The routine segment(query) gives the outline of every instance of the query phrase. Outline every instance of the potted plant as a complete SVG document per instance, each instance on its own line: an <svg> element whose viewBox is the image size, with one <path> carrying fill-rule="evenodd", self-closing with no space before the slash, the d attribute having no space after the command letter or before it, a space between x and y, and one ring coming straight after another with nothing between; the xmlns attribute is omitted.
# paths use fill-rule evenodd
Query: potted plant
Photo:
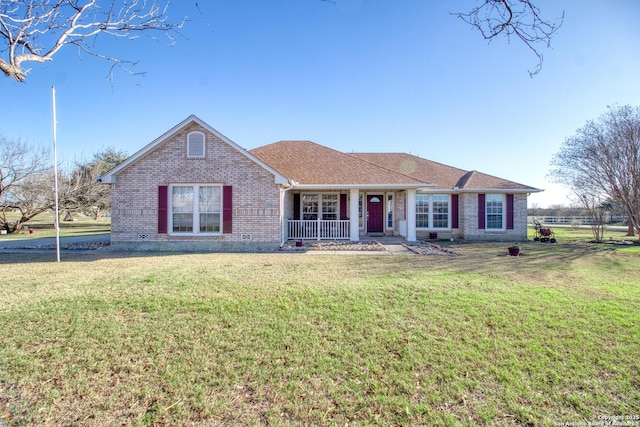
<svg viewBox="0 0 640 427"><path fill-rule="evenodd" d="M510 256L519 256L520 249L517 243L515 243L507 248Z"/></svg>

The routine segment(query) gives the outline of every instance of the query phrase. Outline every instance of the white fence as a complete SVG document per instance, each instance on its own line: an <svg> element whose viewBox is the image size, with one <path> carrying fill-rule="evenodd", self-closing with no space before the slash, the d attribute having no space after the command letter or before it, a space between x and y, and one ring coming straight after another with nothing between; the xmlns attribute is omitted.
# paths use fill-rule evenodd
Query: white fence
<svg viewBox="0 0 640 427"><path fill-rule="evenodd" d="M590 225L594 219L589 216L528 216L528 223L531 225L534 219L543 224L575 225L573 224L582 225ZM624 216L614 216L606 215L604 219L606 224L623 223L627 220Z"/></svg>
<svg viewBox="0 0 640 427"><path fill-rule="evenodd" d="M303 240L342 240L350 238L350 220L336 220L332 221L320 220L288 220L288 239Z"/></svg>

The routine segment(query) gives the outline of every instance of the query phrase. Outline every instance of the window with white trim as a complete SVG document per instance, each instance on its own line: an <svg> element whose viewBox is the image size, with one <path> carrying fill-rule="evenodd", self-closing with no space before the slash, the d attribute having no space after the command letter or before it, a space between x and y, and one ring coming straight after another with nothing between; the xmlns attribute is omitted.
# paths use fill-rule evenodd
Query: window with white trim
<svg viewBox="0 0 640 427"><path fill-rule="evenodd" d="M339 194L323 194L322 197L322 202L321 206L322 208L321 212L323 220L338 220L339 212Z"/></svg>
<svg viewBox="0 0 640 427"><path fill-rule="evenodd" d="M170 193L171 201L170 226L170 230L174 233L196 234L203 233L220 233L222 229L222 187L219 185L172 185Z"/></svg>
<svg viewBox="0 0 640 427"><path fill-rule="evenodd" d="M504 195L500 194L486 194L485 199L486 225L486 229L502 230L505 229L505 204Z"/></svg>
<svg viewBox="0 0 640 427"><path fill-rule="evenodd" d="M319 204L319 194L302 194L301 200L302 216L302 220L318 220Z"/></svg>
<svg viewBox="0 0 640 427"><path fill-rule="evenodd" d="M431 196L432 200L432 209L433 215L432 228L436 229L439 228L449 228L449 195L443 194L435 194Z"/></svg>
<svg viewBox="0 0 640 427"><path fill-rule="evenodd" d="M337 220L339 213L339 194L302 194L301 200L302 218L304 220Z"/></svg>
<svg viewBox="0 0 640 427"><path fill-rule="evenodd" d="M447 194L416 194L416 228L431 229L446 229L450 228L450 196Z"/></svg>
<svg viewBox="0 0 640 427"><path fill-rule="evenodd" d="M416 194L416 228L429 228L429 195L423 194Z"/></svg>
<svg viewBox="0 0 640 427"><path fill-rule="evenodd" d="M394 211L394 205L393 200L394 196L392 193L388 193L387 196L387 228L389 229L393 229L394 227L394 217L393 219L394 214L393 209Z"/></svg>
<svg viewBox="0 0 640 427"><path fill-rule="evenodd" d="M205 137L204 133L200 132L190 132L187 137L187 158L205 158Z"/></svg>

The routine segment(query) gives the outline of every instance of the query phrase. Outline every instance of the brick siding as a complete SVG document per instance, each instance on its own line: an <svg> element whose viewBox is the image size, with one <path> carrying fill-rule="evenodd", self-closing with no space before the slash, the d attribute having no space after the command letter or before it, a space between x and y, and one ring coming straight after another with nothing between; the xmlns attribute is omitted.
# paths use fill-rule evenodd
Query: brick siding
<svg viewBox="0 0 640 427"><path fill-rule="evenodd" d="M185 242L189 241L192 248L213 249L217 247L226 249L241 248L245 245L277 247L280 243L280 214L279 189L272 174L205 129L193 123L120 172L116 177L112 193L112 244L131 247L146 245L155 249L170 248L173 241L175 248L186 248ZM233 233L213 236L157 234L158 204L158 186L181 183L197 184L212 183L233 186ZM204 159L187 159L187 135L194 131L204 132L206 140Z"/></svg>
<svg viewBox="0 0 640 427"><path fill-rule="evenodd" d="M460 217L460 237L470 241L498 241L521 242L527 240L527 195L520 193L514 194L514 228L503 230L488 230L478 229L478 193L461 193L459 199ZM506 215L506 204L504 207Z"/></svg>

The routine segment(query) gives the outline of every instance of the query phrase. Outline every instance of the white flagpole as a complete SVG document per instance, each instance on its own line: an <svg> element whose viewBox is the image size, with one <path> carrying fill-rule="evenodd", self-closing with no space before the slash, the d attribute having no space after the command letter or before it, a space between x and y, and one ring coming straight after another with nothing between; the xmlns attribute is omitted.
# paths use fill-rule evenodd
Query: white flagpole
<svg viewBox="0 0 640 427"><path fill-rule="evenodd" d="M56 133L57 133L56 118L55 86L52 86L52 100L53 122L53 143L54 147L53 151L54 165L54 185L55 201L54 220L54 224L56 232L56 261L60 263L60 244L59 221L59 216L58 183L57 160L57 150Z"/></svg>

